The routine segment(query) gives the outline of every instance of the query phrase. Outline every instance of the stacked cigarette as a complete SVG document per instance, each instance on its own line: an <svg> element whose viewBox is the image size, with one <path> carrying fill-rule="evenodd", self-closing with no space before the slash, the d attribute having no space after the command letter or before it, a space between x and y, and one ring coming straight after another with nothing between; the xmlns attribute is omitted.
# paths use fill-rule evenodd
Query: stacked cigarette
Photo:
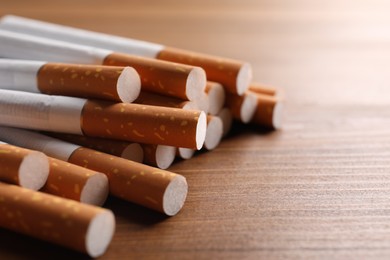
<svg viewBox="0 0 390 260"><path fill-rule="evenodd" d="M244 123L251 123L268 129L279 129L281 125L282 99L278 90L252 82L252 70L249 63L177 49L157 44L77 29L9 15L0 19L0 94L0 141L8 142L0 145L0 180L11 184L0 184L0 202L5 201L4 214L0 214L0 226L84 252L93 257L103 254L112 238L115 222L111 211L101 208L108 194L171 216L177 214L184 205L188 188L185 177L165 170L174 162L175 158L189 159L200 149L213 150L228 133L234 120ZM30 220L24 215L31 211L35 214ZM40 224L32 226L38 218ZM25 188L43 191L26 191Z"/></svg>

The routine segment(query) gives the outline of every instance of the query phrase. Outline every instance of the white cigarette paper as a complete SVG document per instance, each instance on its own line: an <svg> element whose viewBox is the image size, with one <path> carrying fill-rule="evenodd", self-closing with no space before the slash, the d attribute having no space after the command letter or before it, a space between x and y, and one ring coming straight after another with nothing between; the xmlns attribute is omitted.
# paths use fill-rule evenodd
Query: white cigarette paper
<svg viewBox="0 0 390 260"><path fill-rule="evenodd" d="M86 102L86 99L58 96L53 96L8 90L0 90L0 124L9 126L42 130L58 132L64 132L78 134L82 134L82 130L80 124L80 119L82 110Z"/></svg>
<svg viewBox="0 0 390 260"><path fill-rule="evenodd" d="M37 83L37 75L40 68L47 62L39 61L25 61L6 59L0 59L0 87L2 88L7 87L8 89L12 89L16 90L36 93L40 93Z"/></svg>
<svg viewBox="0 0 390 260"><path fill-rule="evenodd" d="M86 45L115 50L115 51L120 52L147 57L154 58L165 47L162 45L156 44L138 40L131 39L94 32L40 21L35 20L11 15L5 15L0 21L0 28L6 30L34 35L69 42L73 42Z"/></svg>

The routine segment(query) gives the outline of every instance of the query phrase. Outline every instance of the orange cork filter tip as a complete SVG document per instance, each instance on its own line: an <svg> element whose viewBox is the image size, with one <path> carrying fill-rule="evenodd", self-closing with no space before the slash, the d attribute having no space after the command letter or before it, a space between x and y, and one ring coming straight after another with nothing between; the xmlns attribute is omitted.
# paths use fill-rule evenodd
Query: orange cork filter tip
<svg viewBox="0 0 390 260"><path fill-rule="evenodd" d="M68 161L75 164L94 170L102 172L106 174L109 180L111 194L121 198L144 206L163 213L169 216L177 214L183 206L187 195L188 187L186 180L183 176L138 163L85 148L79 148L73 152Z"/></svg>
<svg viewBox="0 0 390 260"><path fill-rule="evenodd" d="M108 195L109 189L108 179L104 174L62 161L54 158L50 158L50 173L46 184L42 189L44 192L89 204L100 206L104 203Z"/></svg>
<svg viewBox="0 0 390 260"><path fill-rule="evenodd" d="M90 100L84 105L81 119L83 133L88 136L109 138L142 143L157 144L196 149L200 149L204 143L206 132L206 116L203 112L194 110L186 110L164 107L119 103L115 104L108 102L94 100Z"/></svg>
<svg viewBox="0 0 390 260"><path fill-rule="evenodd" d="M280 95L280 90L274 87L269 86L265 86L265 85L258 83L253 83L255 82L251 83L248 90L253 92L255 93L267 95L272 96L276 96Z"/></svg>
<svg viewBox="0 0 390 260"><path fill-rule="evenodd" d="M111 53L104 60L103 65L116 66L132 66L138 72L141 77L141 81L142 89L144 90L180 98L187 100L193 100L198 98L205 89L206 81L206 74L202 68L181 64L171 62L167 62L154 59L135 56L118 53Z"/></svg>
<svg viewBox="0 0 390 260"><path fill-rule="evenodd" d="M272 129L280 129L282 126L282 121L283 103L279 99L272 96L265 95L261 94L256 94L257 102L257 106L253 117L251 121L252 123Z"/></svg>
<svg viewBox="0 0 390 260"><path fill-rule="evenodd" d="M47 63L40 68L37 75L37 80L39 91L46 94L57 95L72 96L88 98L95 98L121 102L133 102L138 96L141 89L141 82L138 74L132 67L122 67L90 65L62 64L60 63Z"/></svg>
<svg viewBox="0 0 390 260"><path fill-rule="evenodd" d="M44 240L76 250L87 254L91 257L97 257L102 255L106 250L113 236L115 225L115 219L113 213L109 210L89 205L47 194L8 184L0 183L1 212L0 217L0 226L23 234Z"/></svg>
<svg viewBox="0 0 390 260"><path fill-rule="evenodd" d="M140 144L125 141L121 141L99 138L83 136L79 135L67 134L56 133L50 132L46 132L45 134L65 141L96 150L137 162L142 162L144 158L144 152Z"/></svg>
<svg viewBox="0 0 390 260"><path fill-rule="evenodd" d="M49 173L49 162L48 157L41 152L30 150L7 144L0 143L0 179L3 181L21 186L29 189L38 190L43 187L47 180Z"/></svg>
<svg viewBox="0 0 390 260"><path fill-rule="evenodd" d="M182 63L201 67L206 71L207 79L213 81L221 83L225 87L227 91L235 94L242 95L248 88L252 78L252 69L249 63L203 54L169 47L165 47L157 56L158 59Z"/></svg>

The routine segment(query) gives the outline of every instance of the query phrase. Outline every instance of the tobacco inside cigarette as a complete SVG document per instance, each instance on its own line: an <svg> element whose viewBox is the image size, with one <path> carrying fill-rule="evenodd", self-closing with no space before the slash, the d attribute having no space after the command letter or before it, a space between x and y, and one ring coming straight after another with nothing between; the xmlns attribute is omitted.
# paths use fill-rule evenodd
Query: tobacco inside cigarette
<svg viewBox="0 0 390 260"><path fill-rule="evenodd" d="M111 194L131 202L136 203L171 216L177 214L184 204L186 198L188 186L186 180L183 176L173 173L100 152L68 143L57 139L34 132L20 129L5 127L0 127L0 138L10 143L17 144L21 146L40 150L52 157L96 171L104 173L107 177L109 181L109 189Z"/></svg>
<svg viewBox="0 0 390 260"><path fill-rule="evenodd" d="M113 236L115 225L115 219L113 213L109 210L85 204L39 192L8 184L0 183L0 195L2 207L0 217L0 226L23 234L47 241L88 254L91 257L97 257L102 255L106 250Z"/></svg>
<svg viewBox="0 0 390 260"><path fill-rule="evenodd" d="M28 189L37 190L41 189L45 184L48 178L49 172L49 161L47 156L41 152L30 150L4 143L0 143L0 180L3 181L21 186Z"/></svg>
<svg viewBox="0 0 390 260"><path fill-rule="evenodd" d="M247 63L230 59L177 49L168 47L158 44L126 38L88 31L65 26L58 25L9 15L2 18L0 22L0 27L5 30L8 30L55 39L108 49L119 52L139 55L143 56L193 65L201 67L206 71L208 79L214 81L222 83L229 92L241 95L247 90L252 77L252 73L251 66Z"/></svg>
<svg viewBox="0 0 390 260"><path fill-rule="evenodd" d="M222 120L223 126L223 137L227 135L229 132L232 126L233 120L232 114L230 110L231 109L224 107L226 108L221 109L221 111L216 115Z"/></svg>
<svg viewBox="0 0 390 260"><path fill-rule="evenodd" d="M283 105L281 101L277 98L267 95L260 94L256 94L257 102L257 106L253 117L251 121L256 124L267 127L273 129L280 129L282 125L282 117Z"/></svg>
<svg viewBox="0 0 390 260"><path fill-rule="evenodd" d="M208 117L207 115L207 124L206 137L205 141L204 146L207 150L212 150L216 148L220 142L222 138L223 134L223 125L222 120L218 117L209 115Z"/></svg>
<svg viewBox="0 0 390 260"><path fill-rule="evenodd" d="M134 68L140 76L142 89L146 90L190 100L197 99L204 90L206 83L206 75L203 69L198 67L165 61L136 56L123 53L119 53L109 49L104 49L83 45L18 33L8 31L0 29L0 57L38 60L44 60L50 62L55 62L117 66L129 66Z"/></svg>
<svg viewBox="0 0 390 260"><path fill-rule="evenodd" d="M89 137L80 135L64 134L58 133L46 132L45 134L65 141L96 150L137 162L142 162L144 159L144 152L140 144L123 141L119 141L115 140L99 138Z"/></svg>
<svg viewBox="0 0 390 260"><path fill-rule="evenodd" d="M209 102L209 106L208 113L212 115L217 115L219 111L223 108L225 101L225 91L223 87L220 83L208 81L206 87L205 91L208 97Z"/></svg>
<svg viewBox="0 0 390 260"><path fill-rule="evenodd" d="M161 145L156 145L142 144L142 146L144 153L144 163L162 169L167 169L173 162L175 158L176 152L176 147Z"/></svg>
<svg viewBox="0 0 390 260"><path fill-rule="evenodd" d="M244 123L249 123L253 116L255 112L257 104L257 98L255 94L250 92L245 92L243 96L239 96L234 94L227 93L226 98L226 105L230 110L234 119L238 120Z"/></svg>
<svg viewBox="0 0 390 260"><path fill-rule="evenodd" d="M102 101L96 101L89 100L83 108L82 121L82 128L85 135L90 136L125 140L142 143L157 144L197 149L201 148L205 140L206 124L206 117L203 112L194 110L186 110L163 107L134 104L114 104Z"/></svg>
<svg viewBox="0 0 390 260"><path fill-rule="evenodd" d="M108 195L109 189L108 179L104 174L62 161L54 158L50 158L50 172L46 183L42 190L43 191L54 195L88 204L100 206L104 203Z"/></svg>

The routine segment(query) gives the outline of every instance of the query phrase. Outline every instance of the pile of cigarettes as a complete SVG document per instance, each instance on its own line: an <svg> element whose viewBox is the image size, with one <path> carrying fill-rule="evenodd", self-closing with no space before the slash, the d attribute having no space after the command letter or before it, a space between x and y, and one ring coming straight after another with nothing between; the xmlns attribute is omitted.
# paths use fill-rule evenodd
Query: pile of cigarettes
<svg viewBox="0 0 390 260"><path fill-rule="evenodd" d="M0 226L9 229L86 253L92 257L100 256L106 251L115 231L115 219L112 211L101 207L109 194L171 216L177 214L184 205L188 188L185 177L166 170L176 158L189 159L200 149L213 150L228 133L234 120L271 129L280 129L282 105L277 89L252 83L252 70L248 63L172 48L157 44L72 28L9 15L0 18L0 113Z"/></svg>

